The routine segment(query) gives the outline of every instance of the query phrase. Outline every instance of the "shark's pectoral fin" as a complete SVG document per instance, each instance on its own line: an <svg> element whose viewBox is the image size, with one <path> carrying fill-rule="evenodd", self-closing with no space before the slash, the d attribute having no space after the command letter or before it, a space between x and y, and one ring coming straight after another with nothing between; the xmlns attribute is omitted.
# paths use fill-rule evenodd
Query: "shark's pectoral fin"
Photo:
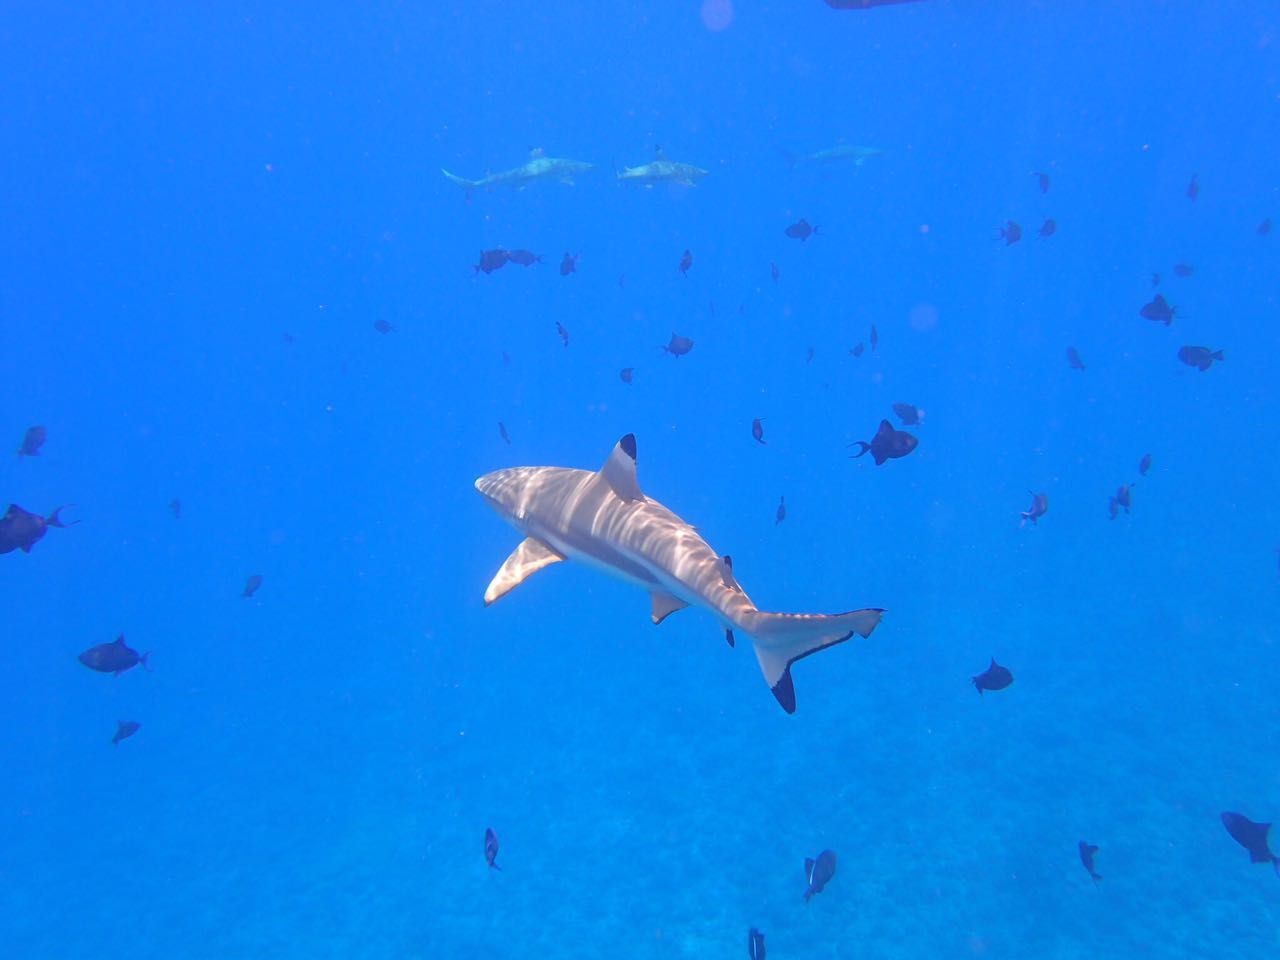
<svg viewBox="0 0 1280 960"><path fill-rule="evenodd" d="M565 558L545 544L533 538L525 538L511 554L489 584L484 596L484 604L488 606L509 592L539 570Z"/></svg>
<svg viewBox="0 0 1280 960"><path fill-rule="evenodd" d="M636 442L633 434L628 434L619 440L607 461L598 473L621 500L628 501L645 499L639 487L636 472Z"/></svg>
<svg viewBox="0 0 1280 960"><path fill-rule="evenodd" d="M656 591L651 594L652 602L652 619L654 624L659 624L672 613L690 605L686 602L668 594Z"/></svg>

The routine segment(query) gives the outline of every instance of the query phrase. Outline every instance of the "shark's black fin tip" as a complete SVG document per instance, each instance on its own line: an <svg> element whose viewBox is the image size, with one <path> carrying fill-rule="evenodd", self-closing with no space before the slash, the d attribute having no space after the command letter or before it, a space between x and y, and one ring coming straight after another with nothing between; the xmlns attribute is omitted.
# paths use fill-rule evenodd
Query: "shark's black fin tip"
<svg viewBox="0 0 1280 960"><path fill-rule="evenodd" d="M637 456L636 440L634 434L629 433L620 439L619 445L624 452L634 461Z"/></svg>
<svg viewBox="0 0 1280 960"><path fill-rule="evenodd" d="M775 697L786 713L794 714L796 707L795 693L789 666L771 689Z"/></svg>

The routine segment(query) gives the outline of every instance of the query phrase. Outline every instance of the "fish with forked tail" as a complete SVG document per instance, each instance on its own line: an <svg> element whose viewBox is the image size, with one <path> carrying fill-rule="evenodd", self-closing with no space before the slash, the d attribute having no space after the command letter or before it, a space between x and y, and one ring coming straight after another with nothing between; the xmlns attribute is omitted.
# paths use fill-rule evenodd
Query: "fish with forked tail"
<svg viewBox="0 0 1280 960"><path fill-rule="evenodd" d="M124 634L120 634L114 642L97 644L78 655L78 660L85 666L97 672L119 674L139 665L148 670L149 652L140 654L125 644Z"/></svg>
<svg viewBox="0 0 1280 960"><path fill-rule="evenodd" d="M972 677L971 681L981 696L986 691L997 691L1005 689L1012 684L1014 679L1010 669L998 664L992 657L989 667L983 672Z"/></svg>
<svg viewBox="0 0 1280 960"><path fill-rule="evenodd" d="M857 441L849 446L857 445L861 448L859 453L850 456L857 459L869 452L873 455L876 466L882 465L889 459L903 458L914 451L919 441L914 435L895 429L887 419L881 421L878 431L871 441Z"/></svg>
<svg viewBox="0 0 1280 960"><path fill-rule="evenodd" d="M42 538L50 527L64 528L80 521L65 522L60 519L60 511L75 505L67 504L54 509L48 517L42 517L11 503L3 517L0 517L0 555L17 549L28 554L34 545Z"/></svg>
<svg viewBox="0 0 1280 960"><path fill-rule="evenodd" d="M805 858L805 867L806 887L804 898L807 903L815 895L823 891L828 882L833 878L836 870L836 854L830 850L823 850L816 859Z"/></svg>
<svg viewBox="0 0 1280 960"><path fill-rule="evenodd" d="M1280 860L1270 847L1269 840L1272 824L1267 822L1255 822L1236 812L1224 812L1220 815L1224 827L1233 839L1248 851L1252 863L1271 863L1280 877Z"/></svg>

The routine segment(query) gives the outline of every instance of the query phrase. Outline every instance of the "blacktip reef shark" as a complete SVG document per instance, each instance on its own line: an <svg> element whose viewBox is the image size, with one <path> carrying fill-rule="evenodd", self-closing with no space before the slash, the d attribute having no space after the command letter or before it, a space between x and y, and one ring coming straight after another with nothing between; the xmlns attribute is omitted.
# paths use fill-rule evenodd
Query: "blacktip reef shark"
<svg viewBox="0 0 1280 960"><path fill-rule="evenodd" d="M783 151L794 168L805 164L827 166L843 164L850 164L861 167L870 157L882 155L885 151L879 148L846 144L838 145L807 154L797 155L787 151Z"/></svg>
<svg viewBox="0 0 1280 960"><path fill-rule="evenodd" d="M649 188L658 183L674 183L691 187L699 180L708 175L707 170L688 164L669 160L662 147L658 145L655 149L655 159L650 163L634 167L625 167L616 173L617 181L639 183Z"/></svg>
<svg viewBox="0 0 1280 960"><path fill-rule="evenodd" d="M760 612L736 581L730 556L718 556L691 525L641 491L637 479L635 436L623 436L599 472L561 467L516 467L489 472L474 483L489 505L525 536L494 577L483 596L487 607L543 568L566 559L576 559L650 592L654 624L686 606L703 607L721 622L732 647L735 629L751 638L765 680L785 712L793 713L797 704L790 669L793 662L857 635L868 637L880 621L883 610L871 608L830 615Z"/></svg>
<svg viewBox="0 0 1280 960"><path fill-rule="evenodd" d="M594 168L590 163L546 156L542 148L535 148L530 151L529 161L513 169L486 176L478 180L471 180L457 176L442 167L442 172L449 181L463 187L469 195L472 191L508 186L519 190L534 182L553 179L567 185L573 185L575 177L586 173Z"/></svg>

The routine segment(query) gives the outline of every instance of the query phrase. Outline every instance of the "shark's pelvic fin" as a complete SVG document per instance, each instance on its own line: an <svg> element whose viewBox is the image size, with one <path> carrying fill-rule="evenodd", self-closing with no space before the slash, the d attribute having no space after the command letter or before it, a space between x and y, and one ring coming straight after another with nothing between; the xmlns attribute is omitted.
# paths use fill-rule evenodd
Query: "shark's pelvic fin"
<svg viewBox="0 0 1280 960"><path fill-rule="evenodd" d="M759 613L757 622L753 625L752 634L755 650L763 675L779 703L787 713L794 713L796 707L795 692L789 668L795 661L848 639L855 633L866 638L880 622L883 610L870 608L840 614L822 615Z"/></svg>
<svg viewBox="0 0 1280 960"><path fill-rule="evenodd" d="M566 558L542 542L530 537L522 541L506 560L487 588L484 597L484 605L488 606L512 590L534 573L543 568Z"/></svg>
<svg viewBox="0 0 1280 960"><path fill-rule="evenodd" d="M633 434L626 434L617 444L598 474L609 484L617 496L624 501L641 500L645 497L639 487L636 472L636 442Z"/></svg>
<svg viewBox="0 0 1280 960"><path fill-rule="evenodd" d="M660 623L673 612L686 608L690 604L669 594L655 591L651 594L652 602L652 620L655 625Z"/></svg>

